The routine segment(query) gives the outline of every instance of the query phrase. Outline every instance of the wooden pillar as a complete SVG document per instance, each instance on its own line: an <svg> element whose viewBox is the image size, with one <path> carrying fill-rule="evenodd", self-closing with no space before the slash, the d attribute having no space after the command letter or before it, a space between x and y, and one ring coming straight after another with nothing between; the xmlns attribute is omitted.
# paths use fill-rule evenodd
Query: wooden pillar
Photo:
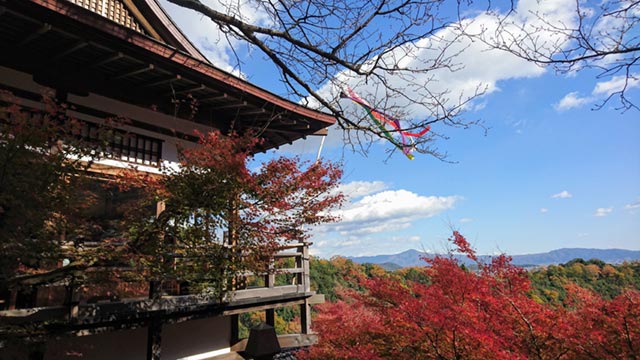
<svg viewBox="0 0 640 360"><path fill-rule="evenodd" d="M10 310L15 310L16 308L16 306L18 291L15 287L11 289L10 292L8 300L8 305L7 309Z"/></svg>
<svg viewBox="0 0 640 360"><path fill-rule="evenodd" d="M148 295L149 299L151 299L156 300L161 298L162 293L161 289L162 283L161 281L153 280L149 282L149 291Z"/></svg>
<svg viewBox="0 0 640 360"><path fill-rule="evenodd" d="M68 320L73 321L78 318L79 304L79 293L75 289L75 285L72 280L66 287L66 295L65 302L68 307Z"/></svg>
<svg viewBox="0 0 640 360"><path fill-rule="evenodd" d="M309 252L308 243L305 243L302 249L302 257L301 255L302 268L301 283L304 289L307 293L311 291L310 282L310 273L309 256ZM310 304L307 298L304 303L300 305L300 310L301 332L304 334L311 334L311 313Z"/></svg>
<svg viewBox="0 0 640 360"><path fill-rule="evenodd" d="M153 318L149 323L148 327L147 342L147 349L146 360L161 360L161 336L162 324L160 318Z"/></svg>
<svg viewBox="0 0 640 360"><path fill-rule="evenodd" d="M265 312L265 322L269 325L275 327L275 309L266 309Z"/></svg>
<svg viewBox="0 0 640 360"><path fill-rule="evenodd" d="M237 314L233 314L235 315L230 315L231 327L231 331L230 346L234 345L240 340L239 335L239 315Z"/></svg>
<svg viewBox="0 0 640 360"><path fill-rule="evenodd" d="M311 332L311 315L310 306L308 300L307 301L306 299L304 303L300 305L300 315L301 329L301 333L306 334L310 334Z"/></svg>
<svg viewBox="0 0 640 360"><path fill-rule="evenodd" d="M265 287L270 288L274 288L275 286L275 279L276 281L275 272L275 267L274 258L270 258L268 268L267 270L267 274L265 278Z"/></svg>
<svg viewBox="0 0 640 360"><path fill-rule="evenodd" d="M305 292L311 292L310 282L310 278L309 251L308 243L306 242L302 248L302 257L301 255L302 263L302 276L301 283L303 286Z"/></svg>

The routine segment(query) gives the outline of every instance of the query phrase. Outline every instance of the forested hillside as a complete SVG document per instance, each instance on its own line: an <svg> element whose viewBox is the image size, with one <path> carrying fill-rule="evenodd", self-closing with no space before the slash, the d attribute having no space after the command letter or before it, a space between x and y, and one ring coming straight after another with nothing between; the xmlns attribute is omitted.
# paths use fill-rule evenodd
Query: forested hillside
<svg viewBox="0 0 640 360"><path fill-rule="evenodd" d="M623 290L630 288L640 290L640 261L625 262L621 264L608 264L599 260L593 260L574 259L564 264L547 266L534 269L527 272L532 288L530 293L533 298L541 302L553 302L562 301L566 295L565 286L572 284L576 284L586 289L594 291L605 298L610 299L621 294ZM404 281L414 281L428 284L428 278L423 270L427 263L420 267L409 267L387 272L381 265L371 264L359 264L343 257L335 257L329 260L312 257L311 262L311 272L312 288L319 293L324 294L328 301L335 301L337 297L336 293L345 288L357 288L356 275L371 277L380 276L395 277Z"/></svg>
<svg viewBox="0 0 640 360"><path fill-rule="evenodd" d="M312 259L312 278L315 289L326 295L329 302L318 307L313 327L320 335L320 343L298 357L312 359L491 359L538 358L574 359L639 358L640 351L640 262L629 262L617 265L607 264L601 261L576 259L564 264L527 271L513 264L508 256L494 257L489 264L481 261L462 235L454 231L451 241L458 252L465 253L475 264L473 270L450 255L425 260L424 266L388 272L376 265L359 265L342 257L329 260Z"/></svg>

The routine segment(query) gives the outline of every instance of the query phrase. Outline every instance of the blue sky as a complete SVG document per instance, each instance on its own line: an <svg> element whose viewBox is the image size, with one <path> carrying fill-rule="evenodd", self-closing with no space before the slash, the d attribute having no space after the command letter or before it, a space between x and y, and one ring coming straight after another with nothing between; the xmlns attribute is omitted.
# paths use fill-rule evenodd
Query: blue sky
<svg viewBox="0 0 640 360"><path fill-rule="evenodd" d="M477 53L472 49L460 58L467 67L460 77L481 79L489 88L488 94L476 100L464 116L482 119L489 129L486 134L480 127L464 130L435 125L434 130L445 133L450 139L439 143L440 149L447 152L450 163L419 153L412 162L398 152L388 158L389 143L377 141L366 156L355 154L341 144L339 130L331 130L323 157L344 163L343 189L350 199L341 211L343 222L315 229L313 253L325 257L340 255L354 256L397 253L411 248L437 252L443 251L452 228L460 230L482 254L501 252L516 254L543 252L564 247L613 248L640 249L640 112L633 109L624 113L614 108L620 103L614 101L597 111L590 110L607 96L606 85L615 85L615 78L597 79L598 72L588 70L567 76L521 62L504 53ZM189 12L163 3L177 23L211 60L222 68L231 69L227 44L218 40L215 30L208 21ZM242 52L246 62L241 73L254 83L276 92L281 88L276 78L264 76L266 65L259 54ZM319 140L313 139L277 152L312 158L318 150ZM636 81L627 96L640 103L640 83Z"/></svg>

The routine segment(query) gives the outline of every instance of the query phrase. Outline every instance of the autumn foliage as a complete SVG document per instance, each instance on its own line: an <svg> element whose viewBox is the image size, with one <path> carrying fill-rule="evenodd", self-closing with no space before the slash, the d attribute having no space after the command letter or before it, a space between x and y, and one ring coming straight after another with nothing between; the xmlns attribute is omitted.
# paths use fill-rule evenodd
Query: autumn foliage
<svg viewBox="0 0 640 360"><path fill-rule="evenodd" d="M220 297L241 285L235 280L240 273L268 271L270 256L283 244L307 240L309 226L335 220L329 210L342 202L342 196L336 191L341 175L341 168L336 164L319 161L311 163L295 158L279 157L258 165L252 159L260 140L253 134L222 134L217 131L193 134L200 140L178 148L179 163L164 163L159 169L160 174L143 173L133 166L104 174L92 166L110 154L110 143L116 133L126 137L120 122L127 119L106 120L104 125L91 124L96 133L90 140L86 135L88 124L68 116L69 106L45 95L42 100L43 109L22 108L11 94L2 92L0 96L0 249L4 255L0 262L0 297L18 289L34 296L18 306L33 307L37 302L35 288L63 281L86 296L147 296L150 281L162 286L163 281L181 283L180 293L206 293Z"/></svg>
<svg viewBox="0 0 640 360"><path fill-rule="evenodd" d="M157 216L141 215L130 220L128 254L136 254L135 262L149 278L172 278L190 282L191 291L201 289L220 297L229 288L228 284L238 273L266 271L272 254L283 244L307 240L309 226L335 220L328 211L342 202L342 195L335 191L341 176L341 169L335 164L322 162L306 163L297 158L278 157L256 166L256 170L250 169L253 151L258 141L252 134L223 136L218 130L205 134L198 133L199 147L179 149L180 167L164 167L164 176L151 178L137 172L131 172L121 180L124 188L140 187L144 194L140 208L153 207L159 202L165 207Z"/></svg>
<svg viewBox="0 0 640 360"><path fill-rule="evenodd" d="M525 271L511 264L509 257L502 255L485 264L478 263L478 272L472 272L463 267L452 257L439 257L424 260L428 263L422 270L429 283L411 281L391 275L374 277L359 276L356 280L365 291L345 290L338 302L321 305L313 327L320 335L320 343L301 356L308 359L585 359L632 359L640 356L640 292L631 289L611 300L606 300L592 292L577 286L570 286L567 290L568 296L563 304L538 303L530 296L531 284ZM463 236L456 231L451 239L458 251L467 254L472 260L477 256Z"/></svg>

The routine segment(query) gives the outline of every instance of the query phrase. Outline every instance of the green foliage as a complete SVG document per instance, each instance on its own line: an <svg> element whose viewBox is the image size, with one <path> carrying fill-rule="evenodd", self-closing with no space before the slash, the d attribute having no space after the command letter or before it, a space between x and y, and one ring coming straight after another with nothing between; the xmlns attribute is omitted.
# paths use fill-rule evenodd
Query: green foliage
<svg viewBox="0 0 640 360"><path fill-rule="evenodd" d="M277 334L291 334L300 332L300 310L298 306L289 306L275 309L275 329ZM243 313L239 315L239 338L247 338L252 327L256 326L265 321L265 314L263 310L258 312L253 312Z"/></svg>
<svg viewBox="0 0 640 360"><path fill-rule="evenodd" d="M324 294L326 299L331 302L338 300L341 289L346 288L358 288L356 278L365 274L365 268L361 265L357 264L350 260L342 257L334 257L329 260L311 257L310 262L310 277L312 290L316 291L321 294Z"/></svg>
<svg viewBox="0 0 640 360"><path fill-rule="evenodd" d="M612 299L621 294L628 289L640 290L640 262L626 262L622 264L612 265L594 259L586 261L582 259L575 259L565 264L557 265L551 265L545 268L536 269L529 272L529 277L532 282L532 296L544 302L561 303L567 298L566 286L573 284L595 292L606 299Z"/></svg>

